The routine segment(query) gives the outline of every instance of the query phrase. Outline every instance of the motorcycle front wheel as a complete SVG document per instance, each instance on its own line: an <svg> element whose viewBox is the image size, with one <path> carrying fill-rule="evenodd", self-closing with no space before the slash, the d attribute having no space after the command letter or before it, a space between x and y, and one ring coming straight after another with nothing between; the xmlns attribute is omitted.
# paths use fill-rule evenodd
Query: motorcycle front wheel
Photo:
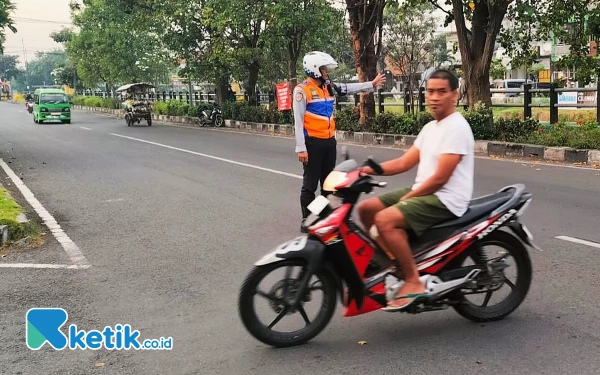
<svg viewBox="0 0 600 375"><path fill-rule="evenodd" d="M291 303L296 296L302 276L307 269L306 264L303 260L294 259L283 262L275 263L260 267L255 267L246 278L239 294L238 305L241 320L250 334L258 340L268 345L276 347L289 347L304 344L316 336L327 326L335 311L337 299L336 281L330 273L322 268L309 279L307 287L301 298L297 307L293 307ZM304 322L304 327L287 332L273 330L273 328L284 319L293 315L300 316L298 320ZM285 276L267 291L258 289L259 284L266 276L280 268L285 268ZM305 304L311 301L313 292L321 291L323 295L322 301L315 318L311 319L305 309ZM266 310L271 310L277 316L265 323L258 318L255 296L259 298L267 304ZM301 269L297 278L292 277L292 270L295 266ZM319 280L315 282L311 281L315 276Z"/></svg>
<svg viewBox="0 0 600 375"><path fill-rule="evenodd" d="M224 123L223 117L221 115L217 115L215 119L215 126L218 127L222 127Z"/></svg>

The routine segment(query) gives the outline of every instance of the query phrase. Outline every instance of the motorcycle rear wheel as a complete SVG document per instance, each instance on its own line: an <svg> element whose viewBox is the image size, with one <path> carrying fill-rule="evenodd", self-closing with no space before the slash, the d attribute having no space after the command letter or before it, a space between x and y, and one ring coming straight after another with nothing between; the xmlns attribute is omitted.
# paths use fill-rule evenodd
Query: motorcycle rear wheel
<svg viewBox="0 0 600 375"><path fill-rule="evenodd" d="M245 280L240 292L238 302L238 307L241 319L245 327L251 335L260 341L268 345L276 347L288 347L300 345L309 341L319 334L327 325L335 312L337 299L336 281L329 272L322 269L314 274L321 281L323 294L323 301L315 319L303 328L292 332L277 332L262 324L257 317L253 301L256 295L256 290L258 285L262 279L274 270L281 267L306 267L306 262L298 259L293 259L283 262L275 263L260 267L255 267L248 275ZM301 300L300 307L303 304Z"/></svg>
<svg viewBox="0 0 600 375"><path fill-rule="evenodd" d="M515 261L517 270L517 279L511 288L512 290L511 294L500 303L489 307L483 307L472 304L458 290L455 294L458 300L463 302L453 306L454 310L466 319L476 322L488 322L501 320L508 316L521 305L529 291L532 279L532 265L527 249L520 240L513 235L505 231L497 230L479 242L481 247L494 245L502 248L508 251Z"/></svg>

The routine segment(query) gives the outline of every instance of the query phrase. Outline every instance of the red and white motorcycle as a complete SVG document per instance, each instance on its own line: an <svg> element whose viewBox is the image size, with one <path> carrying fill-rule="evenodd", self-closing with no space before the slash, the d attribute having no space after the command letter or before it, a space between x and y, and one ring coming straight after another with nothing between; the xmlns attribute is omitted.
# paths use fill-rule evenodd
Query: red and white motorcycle
<svg viewBox="0 0 600 375"><path fill-rule="evenodd" d="M278 347L298 345L309 341L321 332L333 317L338 294L345 309L344 317L355 316L379 310L387 305L388 299L393 298L403 283L401 272L392 258L353 221L351 215L360 195L387 184L360 174L357 163L344 150L345 160L334 169L324 183L325 190L334 191L333 195L317 197L308 208L313 213L304 221L310 232L278 246L254 264L241 289L238 304L241 320L250 334L265 344ZM460 218L437 225L419 237L411 236L410 243L428 297L412 304L404 312L414 313L441 310L450 307L467 319L478 322L499 320L513 312L523 301L528 293L532 276L532 264L525 245L540 249L533 244L532 236L520 219L532 200L532 194L526 192L523 184L505 187L496 193L473 199L466 213ZM287 332L273 330L284 317L299 313L304 326ZM279 268L285 269L285 275L272 288L259 290L258 285L263 278ZM318 291L324 296L315 317L310 318L304 307ZM259 319L255 299L265 300L266 308L276 318L263 322ZM511 293L496 305L489 305L490 297L504 285ZM480 306L468 300L469 296L478 294L484 298ZM486 251L487 246L496 246L502 249L491 258ZM370 158L365 164L371 166L377 173L381 173L381 166ZM512 268L517 273L515 282L506 277L505 271ZM295 277L290 270L295 267L301 269ZM514 266L509 265L508 258L514 258Z"/></svg>

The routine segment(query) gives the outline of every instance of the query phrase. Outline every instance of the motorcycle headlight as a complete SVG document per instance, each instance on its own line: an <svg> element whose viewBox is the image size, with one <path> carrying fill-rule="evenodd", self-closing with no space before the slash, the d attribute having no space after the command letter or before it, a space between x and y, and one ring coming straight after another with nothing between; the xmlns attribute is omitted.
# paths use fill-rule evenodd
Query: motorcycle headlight
<svg viewBox="0 0 600 375"><path fill-rule="evenodd" d="M337 171L332 171L327 177L324 182L323 185L323 190L335 192L336 191L335 187L342 183L346 180L347 175L345 172Z"/></svg>

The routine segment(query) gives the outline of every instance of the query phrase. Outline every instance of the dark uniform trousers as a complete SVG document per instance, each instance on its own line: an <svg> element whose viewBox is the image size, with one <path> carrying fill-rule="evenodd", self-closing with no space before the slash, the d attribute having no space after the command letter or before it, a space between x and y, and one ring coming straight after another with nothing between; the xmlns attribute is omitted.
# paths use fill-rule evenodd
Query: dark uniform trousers
<svg viewBox="0 0 600 375"><path fill-rule="evenodd" d="M323 184L327 176L334 168L336 164L337 148L337 142L335 138L323 139L311 137L306 137L305 141L308 157L308 162L304 164L303 182L301 190L301 205L303 218L306 218L310 213L306 207L315 199L315 195L319 182L321 187L321 194L327 196L332 192L323 191Z"/></svg>

